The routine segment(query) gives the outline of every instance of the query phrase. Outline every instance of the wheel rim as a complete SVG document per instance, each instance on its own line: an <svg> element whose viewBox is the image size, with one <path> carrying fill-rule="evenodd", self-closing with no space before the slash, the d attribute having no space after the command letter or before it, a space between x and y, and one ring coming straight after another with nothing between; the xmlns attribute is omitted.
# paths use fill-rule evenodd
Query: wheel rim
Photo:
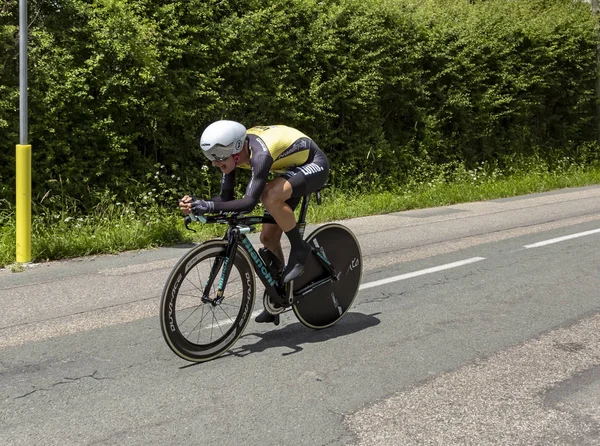
<svg viewBox="0 0 600 446"><path fill-rule="evenodd" d="M308 237L307 241L316 248L322 247L326 255L341 276L341 280L324 285L295 304L293 308L296 315L303 324L313 328L325 328L337 322L351 306L357 294L362 274L362 258L359 244L354 235L342 225L330 224L318 229ZM305 272L301 281L296 280L294 286L297 291L313 277L326 274L315 258L305 268Z"/></svg>
<svg viewBox="0 0 600 446"><path fill-rule="evenodd" d="M212 267L216 261L222 259L223 247L215 247L190 256L177 267L163 297L163 332L170 346L179 356L192 361L212 359L230 347L241 334L250 317L254 298L254 278L246 260L239 253L236 259L226 286L225 297L221 303L217 305L202 301L202 295ZM213 300L216 296L217 287L223 266L220 267L208 296Z"/></svg>

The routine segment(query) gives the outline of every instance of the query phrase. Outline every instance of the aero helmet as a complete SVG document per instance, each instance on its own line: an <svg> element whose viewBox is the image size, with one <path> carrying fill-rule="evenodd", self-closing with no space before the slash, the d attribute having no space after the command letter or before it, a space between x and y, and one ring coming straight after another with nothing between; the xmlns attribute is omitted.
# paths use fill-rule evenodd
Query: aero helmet
<svg viewBox="0 0 600 446"><path fill-rule="evenodd" d="M242 150L246 135L246 128L241 124L237 122L226 120L220 120L211 124L205 129L200 138L200 146L205 156L212 161L223 161L233 155L238 153Z"/></svg>

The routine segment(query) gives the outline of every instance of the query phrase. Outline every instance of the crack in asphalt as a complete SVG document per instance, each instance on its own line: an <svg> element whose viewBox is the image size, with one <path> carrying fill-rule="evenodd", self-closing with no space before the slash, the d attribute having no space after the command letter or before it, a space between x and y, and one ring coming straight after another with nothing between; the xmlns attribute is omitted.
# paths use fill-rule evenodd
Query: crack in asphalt
<svg viewBox="0 0 600 446"><path fill-rule="evenodd" d="M383 293L382 291L381 296L380 296L368 299L364 299L359 302L355 302L353 306L358 307L367 304L381 302L386 300L392 297L393 296L401 296L406 293L405 292L397 293Z"/></svg>
<svg viewBox="0 0 600 446"><path fill-rule="evenodd" d="M70 384L80 381L84 379L89 378L100 381L114 379L109 377L97 377L98 369L89 375L85 375L78 377L63 377L63 380L53 384L49 387L45 388L35 388L31 391L19 396L15 397L14 400L22 399L27 397L35 393L40 392L50 391L54 388L61 385Z"/></svg>

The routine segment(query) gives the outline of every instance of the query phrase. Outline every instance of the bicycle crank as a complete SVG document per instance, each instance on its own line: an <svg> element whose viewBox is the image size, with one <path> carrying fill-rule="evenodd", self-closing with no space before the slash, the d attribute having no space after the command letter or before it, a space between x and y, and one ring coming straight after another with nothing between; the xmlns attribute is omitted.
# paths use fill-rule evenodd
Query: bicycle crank
<svg viewBox="0 0 600 446"><path fill-rule="evenodd" d="M265 292L263 296L263 305L267 312L268 312L273 315L277 315L280 314L286 310L286 308L274 302L273 301L266 291Z"/></svg>

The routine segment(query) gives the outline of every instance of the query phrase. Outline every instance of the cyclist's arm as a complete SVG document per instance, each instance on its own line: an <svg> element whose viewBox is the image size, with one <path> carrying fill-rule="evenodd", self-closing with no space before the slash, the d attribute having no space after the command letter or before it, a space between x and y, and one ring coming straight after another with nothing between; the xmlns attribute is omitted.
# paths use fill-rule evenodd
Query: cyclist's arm
<svg viewBox="0 0 600 446"><path fill-rule="evenodd" d="M250 182L242 199L227 201L214 201L214 212L251 212L257 204L268 180L270 168L273 162L271 155L267 152L259 152L251 159L250 163L252 174Z"/></svg>
<svg viewBox="0 0 600 446"><path fill-rule="evenodd" d="M227 174L223 174L221 184L221 188L220 195L211 198L211 201L215 202L224 202L233 200L234 196L234 191L236 180L236 172L234 169L231 173Z"/></svg>

